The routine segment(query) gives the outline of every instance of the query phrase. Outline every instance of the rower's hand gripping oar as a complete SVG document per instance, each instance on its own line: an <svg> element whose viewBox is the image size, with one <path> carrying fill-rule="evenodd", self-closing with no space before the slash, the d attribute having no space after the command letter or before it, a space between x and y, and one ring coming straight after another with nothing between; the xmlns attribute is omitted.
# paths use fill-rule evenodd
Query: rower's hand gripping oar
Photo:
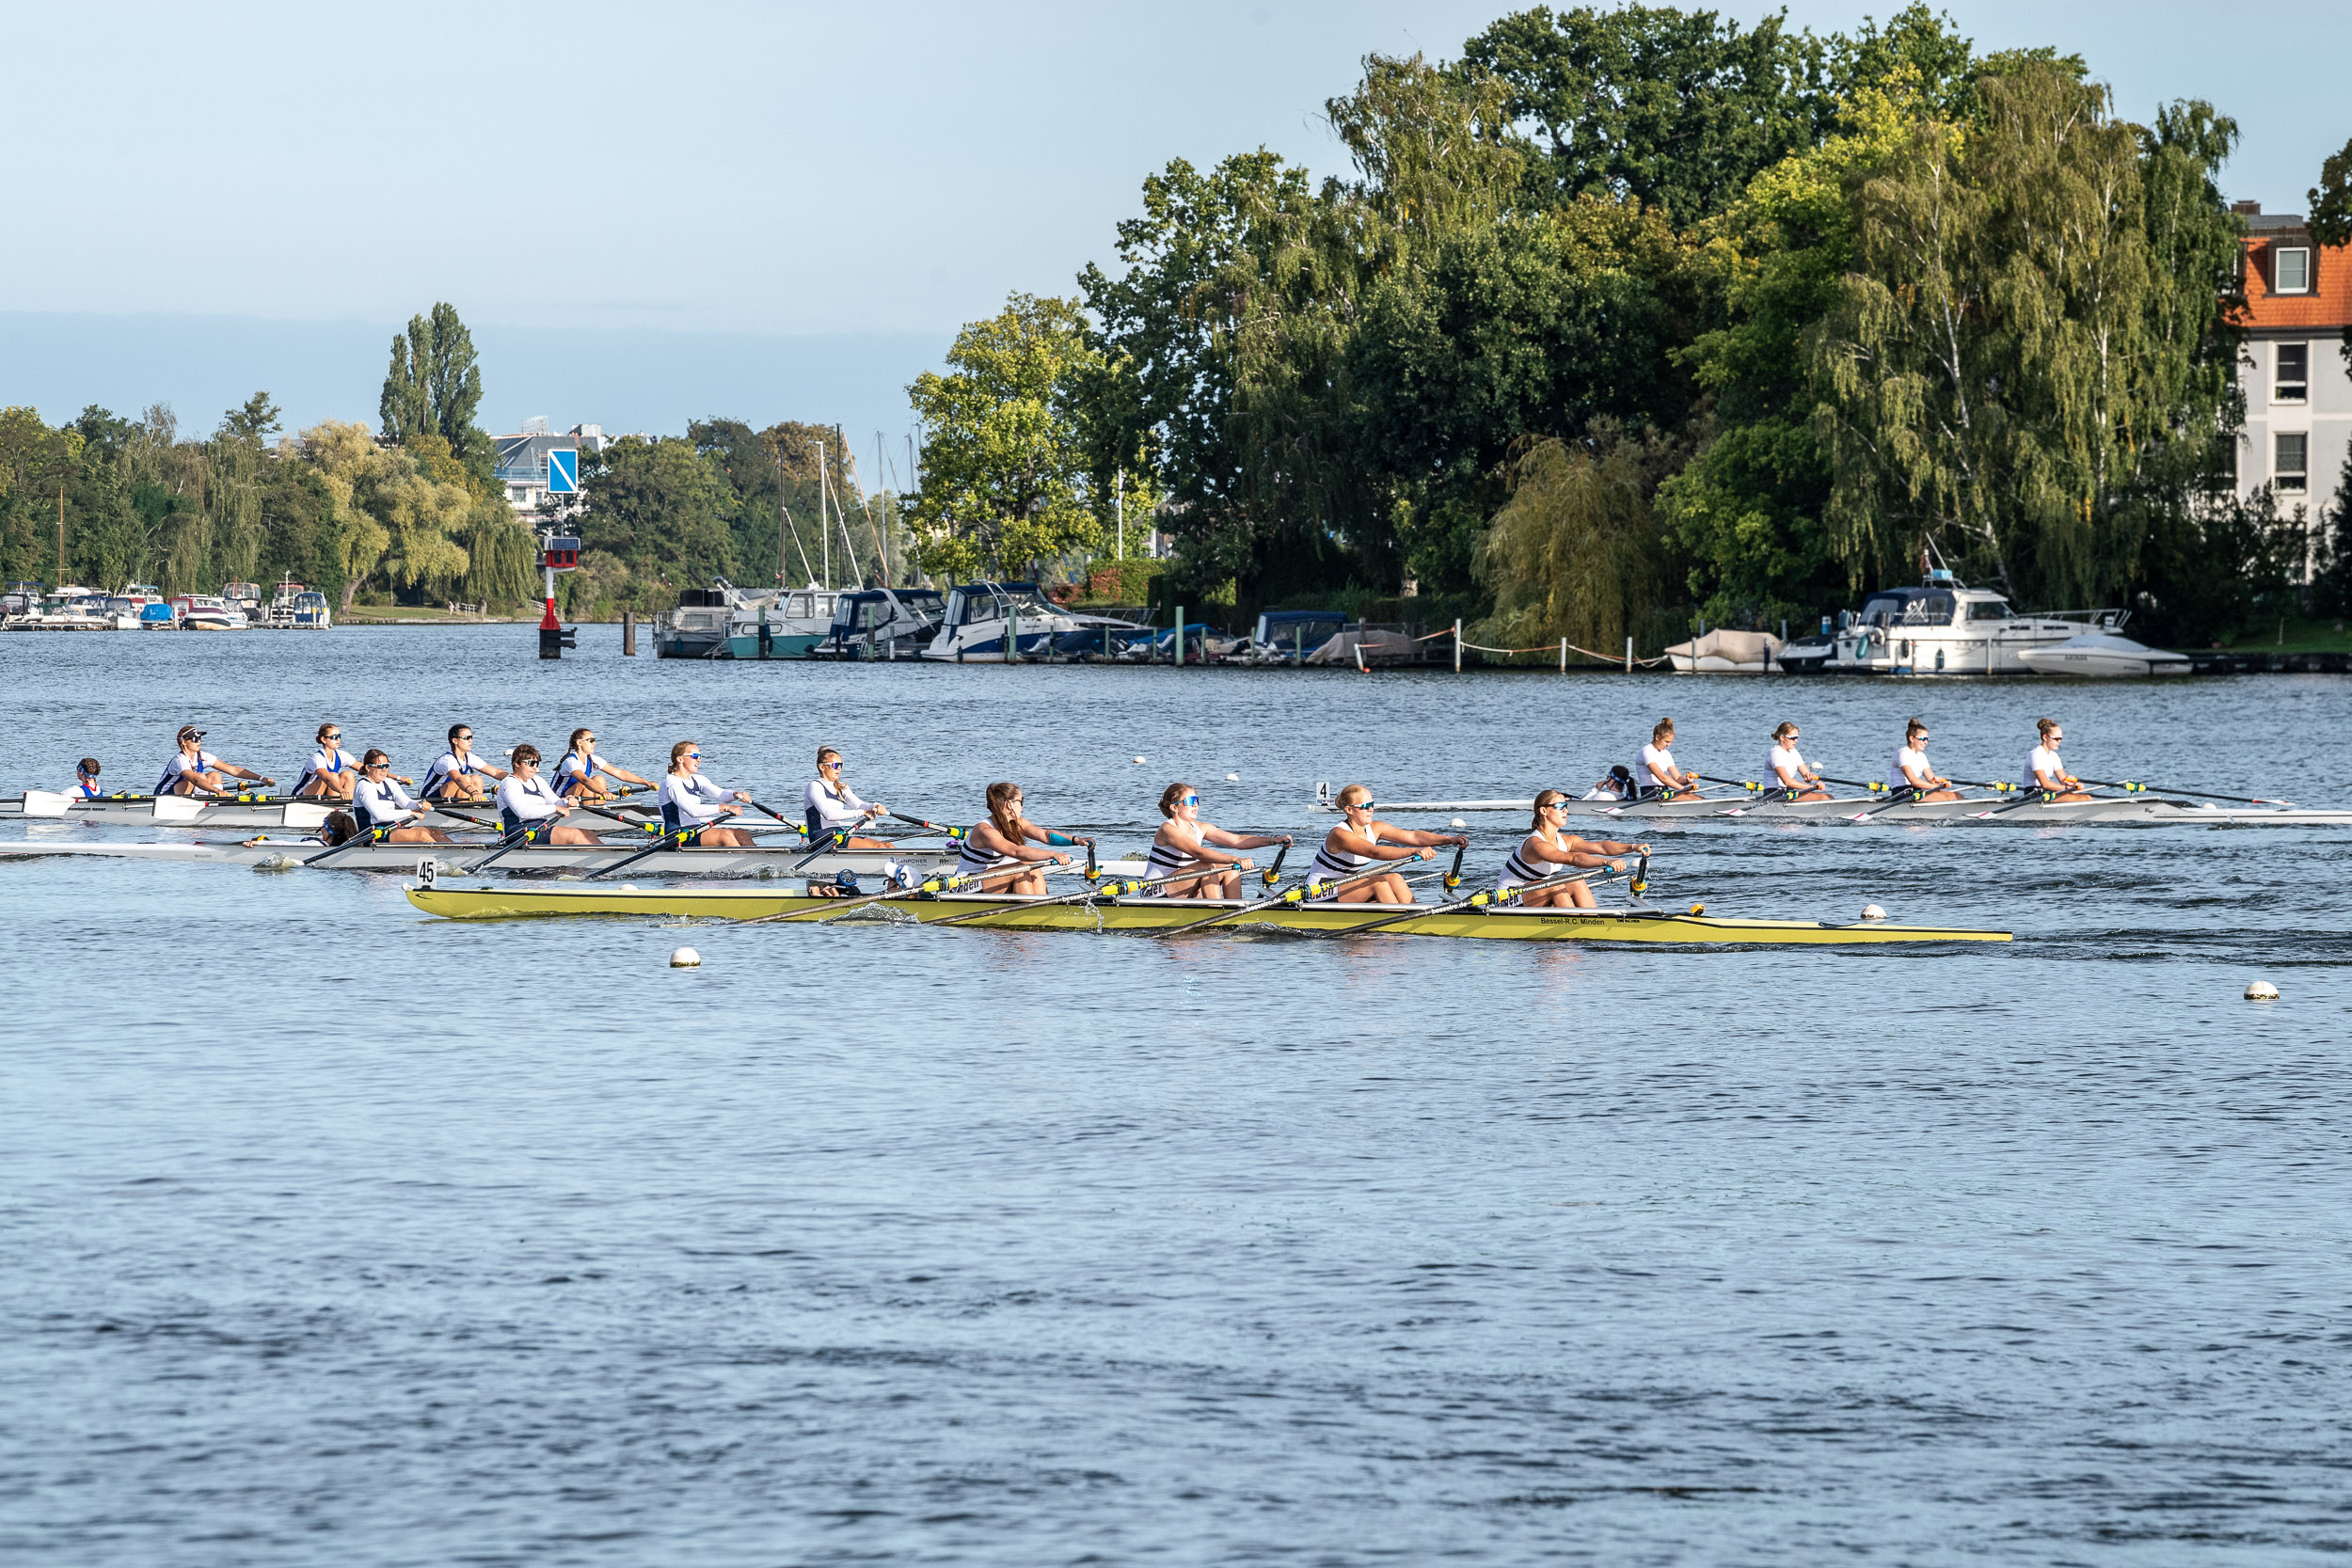
<svg viewBox="0 0 2352 1568"><path fill-rule="evenodd" d="M1484 890L1468 897L1438 906L1424 908L1417 907L1335 930L1318 931L1320 936L1338 937L1369 932L1426 916L1455 912L1468 909L1502 908L1520 902L1526 894L1548 891L1579 883L1594 886L1605 885L1622 872L1596 878L1594 868L1556 875L1541 880L1506 889Z"/></svg>
<svg viewBox="0 0 2352 1568"><path fill-rule="evenodd" d="M1151 932L1155 939L1181 935L1286 903L1300 903L1326 891L1335 895L1349 888L1395 873L1406 861L1435 857L1417 854L1382 863L1375 868L1361 872L1329 884L1319 883L1311 876L1307 881L1278 895L1253 902L1177 927Z"/></svg>
<svg viewBox="0 0 2352 1568"><path fill-rule="evenodd" d="M843 899L819 898L811 908L791 910L739 921L740 925L782 923L811 919L828 919L868 906L889 901L907 900L958 891L982 884L991 878L1020 874L1023 866L1049 875L1078 868L1040 862L1025 862L1012 865L994 865L977 872L961 872L928 879L912 888L893 889L878 895Z"/></svg>

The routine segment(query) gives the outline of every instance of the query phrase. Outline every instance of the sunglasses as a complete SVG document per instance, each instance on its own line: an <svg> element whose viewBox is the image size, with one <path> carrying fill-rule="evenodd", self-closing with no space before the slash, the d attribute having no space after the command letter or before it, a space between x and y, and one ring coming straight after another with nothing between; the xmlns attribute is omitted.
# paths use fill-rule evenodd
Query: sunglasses
<svg viewBox="0 0 2352 1568"><path fill-rule="evenodd" d="M839 770L845 766L842 762L836 759L819 764L820 770Z"/></svg>
<svg viewBox="0 0 2352 1568"><path fill-rule="evenodd" d="M324 742L337 742L342 737L340 732L330 732L320 737Z"/></svg>
<svg viewBox="0 0 2352 1568"><path fill-rule="evenodd" d="M1192 806L1199 804L1199 797L1195 794L1189 794L1179 798L1177 804L1186 806Z"/></svg>
<svg viewBox="0 0 2352 1568"><path fill-rule="evenodd" d="M683 754L686 758L697 760L701 759L702 753L697 751L695 752L690 752Z"/></svg>
<svg viewBox="0 0 2352 1568"><path fill-rule="evenodd" d="M1376 809L1376 802L1366 800L1343 808L1350 811L1359 810L1363 810L1367 811Z"/></svg>
<svg viewBox="0 0 2352 1568"><path fill-rule="evenodd" d="M474 736L469 733L451 737L453 742L469 742Z"/></svg>

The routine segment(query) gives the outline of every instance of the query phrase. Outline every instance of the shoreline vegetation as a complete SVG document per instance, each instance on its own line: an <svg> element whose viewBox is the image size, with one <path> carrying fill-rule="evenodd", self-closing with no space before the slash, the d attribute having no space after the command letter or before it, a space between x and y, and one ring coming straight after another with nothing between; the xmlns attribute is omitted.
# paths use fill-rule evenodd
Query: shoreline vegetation
<svg viewBox="0 0 2352 1568"><path fill-rule="evenodd" d="M2214 104L2185 99L2127 120L2088 60L2043 47L1982 54L1943 15L1921 5L1833 34L1661 6L1504 14L1443 59L1367 55L1356 89L1323 105L1348 166L1321 174L1263 148L1157 170L1067 296L1016 293L909 388L921 451L858 451L837 426L713 417L581 452L581 495L525 521L509 507L478 412L485 371L453 308L437 303L393 340L374 424L332 420L289 434L264 391L198 436L161 404L127 419L95 406L54 426L30 408L0 408L0 576L201 592L288 575L328 593L343 619L415 620L449 600L537 610L534 526L553 523L582 538L581 569L558 578L558 612L573 622L652 615L707 584L1043 578L1083 607L1136 604L1241 630L1263 609L1336 609L1361 620L1450 626L1486 645L1660 649L1707 626L1797 629L1941 564L2027 609L2130 608L2136 637L2186 649L2280 647L2279 624L2331 626L2352 610L2352 514L2343 496L2236 494L2244 228L2217 182L2238 127ZM2310 194L2315 241L2352 241L2352 146Z"/></svg>

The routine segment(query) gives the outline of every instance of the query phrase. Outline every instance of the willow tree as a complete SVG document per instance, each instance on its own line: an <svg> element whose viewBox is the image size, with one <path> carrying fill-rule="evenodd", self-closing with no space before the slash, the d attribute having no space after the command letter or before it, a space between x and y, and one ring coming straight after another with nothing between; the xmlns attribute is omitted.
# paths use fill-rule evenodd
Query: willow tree
<svg viewBox="0 0 2352 1568"><path fill-rule="evenodd" d="M2157 137L2113 117L2107 92L2062 66L2026 62L1979 82L1979 114L1966 124L1926 119L1851 189L1855 262L1807 346L1823 392L1815 421L1834 475L1824 518L1853 577L1898 569L1931 544L1957 566L1990 578L2020 596L2086 600L2119 589L2129 577L2137 537L2125 515L2150 467L2213 412L2207 351L2217 311L2182 321L2183 288L2211 290L2217 280L2195 263L2185 280L2151 242L2147 175Z"/></svg>
<svg viewBox="0 0 2352 1568"><path fill-rule="evenodd" d="M1642 634L1658 597L1661 577L1660 529L1652 507L1659 480L1681 456L1672 444L1653 432L1629 436L1601 419L1577 442L1545 439L1527 451L1513 467L1513 493L1480 542L1477 567L1496 594L1496 612L1478 628L1478 636L1504 646L1537 646L1564 638L1579 647L1606 651Z"/></svg>

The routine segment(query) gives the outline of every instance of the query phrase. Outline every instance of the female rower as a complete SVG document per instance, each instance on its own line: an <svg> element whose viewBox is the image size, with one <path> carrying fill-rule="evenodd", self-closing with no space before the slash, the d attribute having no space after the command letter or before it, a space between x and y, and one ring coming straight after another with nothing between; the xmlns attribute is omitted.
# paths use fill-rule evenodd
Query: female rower
<svg viewBox="0 0 2352 1568"><path fill-rule="evenodd" d="M1021 785L1007 782L991 783L986 791L987 817L969 828L960 845L958 874L981 876L980 892L1037 896L1048 891L1042 864L1067 865L1073 857L1056 847L1090 846L1092 840L1047 830L1025 817L1022 811L1024 797Z"/></svg>
<svg viewBox="0 0 2352 1568"><path fill-rule="evenodd" d="M1653 730L1652 741L1643 748L1633 771L1639 800L1673 800L1683 796L1696 797L1698 787L1697 776L1681 772L1675 764L1670 749L1677 732L1670 717L1661 719Z"/></svg>
<svg viewBox="0 0 2352 1568"><path fill-rule="evenodd" d="M339 725L331 721L322 724L316 733L318 747L305 768L293 792L295 797L342 800L349 800L358 778L358 761L339 746L342 735Z"/></svg>
<svg viewBox="0 0 2352 1568"><path fill-rule="evenodd" d="M1311 875L1312 879L1332 883L1358 876L1378 862L1433 859L1438 847L1467 846L1467 836L1400 829L1372 816L1376 808L1368 786L1356 783L1342 789L1335 800L1343 816L1343 824L1331 830L1317 851ZM1391 871L1323 896L1341 903L1371 901L1387 904L1408 904L1416 902L1403 874Z"/></svg>
<svg viewBox="0 0 2352 1568"><path fill-rule="evenodd" d="M755 841L747 830L716 825L724 817L739 814L750 798L745 791L728 791L699 774L700 752L698 741L683 740L673 746L669 770L658 790L664 829L671 833L686 832L685 845L700 847L753 847Z"/></svg>
<svg viewBox="0 0 2352 1568"><path fill-rule="evenodd" d="M812 846L832 832L851 832L886 814L886 806L863 801L848 784L844 777L845 765L838 750L828 746L818 751L816 764L818 777L804 790L806 833ZM868 837L850 837L840 847L850 848L890 848L890 841Z"/></svg>
<svg viewBox="0 0 2352 1568"><path fill-rule="evenodd" d="M1196 870L1204 874L1190 880L1166 881L1151 892L1159 896L1230 899L1239 897L1241 873L1254 869L1253 861L1227 853L1224 849L1254 849L1291 845L1292 838L1232 833L1199 819L1199 793L1189 783L1168 784L1158 804L1165 821L1157 832L1148 854L1147 879L1160 880Z"/></svg>
<svg viewBox="0 0 2352 1568"><path fill-rule="evenodd" d="M1935 773L1923 752L1931 734L1925 721L1914 716L1907 724L1903 744L1896 754L1885 782L1896 799L1915 802L1947 801L1963 799L1947 779Z"/></svg>
<svg viewBox="0 0 2352 1568"><path fill-rule="evenodd" d="M572 810L538 774L540 755L535 747L527 743L516 746L511 755L512 770L499 786L496 797L504 833L511 835L527 827L526 842L562 845L595 846L601 841L585 830L562 824L560 819Z"/></svg>
<svg viewBox="0 0 2352 1568"><path fill-rule="evenodd" d="M559 795L570 800L600 800L612 798L613 792L597 775L601 773L625 783L645 788L655 787L655 782L606 762L595 753L596 736L591 729L582 727L572 732L565 752L554 768L553 786Z"/></svg>
<svg viewBox="0 0 2352 1568"><path fill-rule="evenodd" d="M1777 782L1783 802L1828 800L1832 797L1821 785L1820 776L1806 765L1795 746L1801 731L1793 722L1783 721L1772 734L1774 743L1768 755L1768 775Z"/></svg>
<svg viewBox="0 0 2352 1568"><path fill-rule="evenodd" d="M488 797L482 777L501 781L508 776L507 771L472 756L473 733L469 725L460 723L451 725L448 736L450 749L429 769L421 795L428 800L465 800L480 803Z"/></svg>
<svg viewBox="0 0 2352 1568"><path fill-rule="evenodd" d="M2094 798L2081 789L2079 779L2065 772L2058 750L2064 738L2062 727L2058 721L2045 717L2036 722L2041 741L2030 752L2026 765L2025 788L2042 791L2045 803L2072 803L2090 800Z"/></svg>
<svg viewBox="0 0 2352 1568"><path fill-rule="evenodd" d="M1565 792L1547 789L1534 798L1531 832L1510 857L1498 885L1504 888L1520 887L1565 874L1570 869L1604 867L1620 873L1625 869L1624 860L1613 857L1647 852L1648 845L1583 839L1565 831L1568 808ZM1579 880L1528 894L1519 900L1526 907L1596 908L1595 898L1585 882Z"/></svg>
<svg viewBox="0 0 2352 1568"><path fill-rule="evenodd" d="M99 784L101 765L98 759L87 756L78 762L75 784L70 793L73 799L98 799L103 795Z"/></svg>
<svg viewBox="0 0 2352 1568"><path fill-rule="evenodd" d="M1611 800L1623 801L1634 799L1638 792L1633 783L1631 771L1623 763L1612 767L1609 774L1597 782L1581 799L1588 800Z"/></svg>
<svg viewBox="0 0 2352 1568"><path fill-rule="evenodd" d="M381 749L370 749L363 756L352 800L352 816L359 831L375 834L381 842L400 844L451 843L450 835L439 830L416 824L426 809L407 797L391 769L389 757Z"/></svg>
<svg viewBox="0 0 2352 1568"><path fill-rule="evenodd" d="M205 733L188 724L178 731L178 752L170 759L153 792L158 795L172 793L185 796L202 792L214 794L230 794L232 787L227 781L232 777L269 785L276 781L235 765L225 763L213 754L203 751L200 744Z"/></svg>

